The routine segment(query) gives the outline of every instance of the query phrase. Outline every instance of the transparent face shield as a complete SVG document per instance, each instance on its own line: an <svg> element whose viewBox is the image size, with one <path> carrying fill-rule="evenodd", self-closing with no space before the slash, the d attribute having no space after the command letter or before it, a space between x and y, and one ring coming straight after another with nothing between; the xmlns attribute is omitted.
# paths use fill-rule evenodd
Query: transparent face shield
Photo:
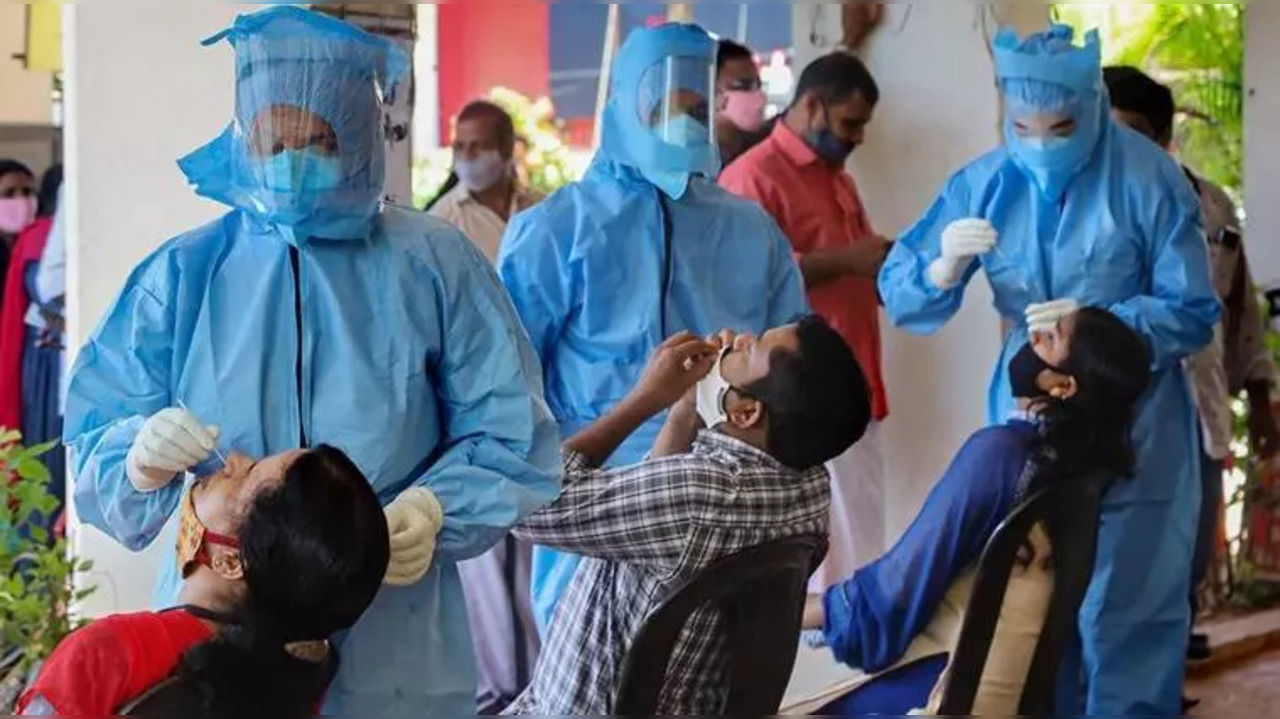
<svg viewBox="0 0 1280 719"><path fill-rule="evenodd" d="M715 70L714 63L704 58L669 56L647 69L640 82L638 107L640 123L649 128L662 142L682 148L699 148L714 144L715 108L714 88Z"/></svg>
<svg viewBox="0 0 1280 719"><path fill-rule="evenodd" d="M267 107L255 117L246 134L246 144L259 180L267 190L280 193L303 192L322 192L335 189L341 184L345 174L337 134L329 123L317 114L296 106L283 104Z"/></svg>
<svg viewBox="0 0 1280 719"><path fill-rule="evenodd" d="M275 43L248 41L237 47L242 64L238 80L235 131L240 136L249 175L241 180L268 213L281 205L296 207L298 203L330 203L352 197L381 192L383 181L383 117L380 88L361 68L335 62L314 60L306 53L319 54L323 49L301 44L296 48L278 48ZM301 59L274 59L274 53L301 54Z"/></svg>

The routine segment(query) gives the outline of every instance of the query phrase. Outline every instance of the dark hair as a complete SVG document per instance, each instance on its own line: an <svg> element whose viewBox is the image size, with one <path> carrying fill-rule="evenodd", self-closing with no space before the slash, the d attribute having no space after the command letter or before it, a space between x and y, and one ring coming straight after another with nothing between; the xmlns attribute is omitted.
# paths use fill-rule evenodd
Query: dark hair
<svg viewBox="0 0 1280 719"><path fill-rule="evenodd" d="M295 657L284 650L287 643L322 640L354 625L373 600L383 582L389 559L389 537L385 516L376 495L363 474L345 454L327 444L303 453L286 471L282 483L257 495L238 533L246 587L245 597L214 638L188 651L175 679L182 709L195 714L237 716L261 715L302 716L313 714L331 676L312 663Z"/></svg>
<svg viewBox="0 0 1280 719"><path fill-rule="evenodd" d="M478 100L470 103L461 110L457 117L457 122L484 119L492 119L496 126L499 146L505 155L510 155L514 147L515 141L515 132L513 120L509 113L500 106L492 102L484 100Z"/></svg>
<svg viewBox="0 0 1280 719"><path fill-rule="evenodd" d="M754 62L754 56L750 49L740 43L727 39L722 39L718 41L716 61L716 68L718 73L727 62L737 60L746 60Z"/></svg>
<svg viewBox="0 0 1280 719"><path fill-rule="evenodd" d="M0 159L0 178L10 174L22 174L34 180L35 176L28 166L19 161L9 158Z"/></svg>
<svg viewBox="0 0 1280 719"><path fill-rule="evenodd" d="M767 451L783 465L801 471L818 466L840 455L862 437L870 420L870 390L865 376L852 351L840 334L818 316L805 316L797 324L798 352L776 349L771 353L769 375L743 388L745 394L759 399L766 406L768 421Z"/></svg>
<svg viewBox="0 0 1280 719"><path fill-rule="evenodd" d="M41 180L38 196L38 205L37 216L42 217L52 217L56 211L59 197L59 193L63 180L63 165L55 164L46 171Z"/></svg>
<svg viewBox="0 0 1280 719"><path fill-rule="evenodd" d="M1109 311L1096 308L1082 308L1077 315L1070 342L1069 355L1061 369L1074 377L1077 384L1076 394L1068 399L1045 398L1036 401L1034 408L1041 420L1041 438L1032 455L1037 469L1028 488L1029 493L1055 479L1070 477L1099 468L1119 478L1133 474L1135 457L1131 436L1136 404L1146 392L1151 378L1152 352L1144 339Z"/></svg>
<svg viewBox="0 0 1280 719"><path fill-rule="evenodd" d="M826 104L836 104L846 101L856 93L860 93L869 104L874 105L879 101L880 94L879 89L872 75L860 58L848 52L836 51L814 60L802 72L796 85L794 98L797 102L810 93L816 93Z"/></svg>
<svg viewBox="0 0 1280 719"><path fill-rule="evenodd" d="M1171 138L1176 107L1174 97L1170 88L1160 83L1138 69L1130 66L1110 66L1103 69L1103 75L1113 108L1143 115L1156 133L1155 141L1167 145Z"/></svg>

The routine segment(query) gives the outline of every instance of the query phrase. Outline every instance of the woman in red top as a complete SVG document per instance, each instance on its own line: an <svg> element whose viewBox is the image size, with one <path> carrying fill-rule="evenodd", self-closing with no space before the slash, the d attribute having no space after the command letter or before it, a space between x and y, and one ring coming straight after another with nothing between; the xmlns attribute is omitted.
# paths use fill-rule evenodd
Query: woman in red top
<svg viewBox="0 0 1280 719"><path fill-rule="evenodd" d="M371 603L384 578L390 553L386 519L372 488L356 466L341 451L323 445L316 449L284 453L256 462L234 453L220 474L197 481L182 503L177 554L184 580L180 608L166 612L119 615L97 621L69 636L50 657L32 688L18 702L23 715L113 715L164 681L164 713L299 716L315 713L337 662L326 638L353 625Z"/></svg>

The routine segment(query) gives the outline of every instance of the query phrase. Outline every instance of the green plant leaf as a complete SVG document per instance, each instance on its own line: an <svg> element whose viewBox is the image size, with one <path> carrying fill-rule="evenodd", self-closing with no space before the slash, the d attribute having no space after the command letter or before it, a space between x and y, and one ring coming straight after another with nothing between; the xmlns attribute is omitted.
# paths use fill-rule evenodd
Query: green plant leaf
<svg viewBox="0 0 1280 719"><path fill-rule="evenodd" d="M25 457L17 464L17 470L20 476L25 479L30 479L43 485L47 485L51 478L48 469L39 461L31 457Z"/></svg>

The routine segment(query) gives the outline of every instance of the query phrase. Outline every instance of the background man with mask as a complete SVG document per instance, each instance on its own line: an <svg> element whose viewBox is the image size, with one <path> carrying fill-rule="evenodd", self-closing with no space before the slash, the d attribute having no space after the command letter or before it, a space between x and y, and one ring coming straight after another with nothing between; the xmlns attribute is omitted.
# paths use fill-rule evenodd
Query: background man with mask
<svg viewBox="0 0 1280 719"><path fill-rule="evenodd" d="M407 67L397 46L338 20L290 5L244 15L208 42L227 39L236 51L236 116L226 132L178 163L199 194L232 207L227 215L169 241L140 264L76 360L69 386L65 435L73 451L78 516L136 551L152 542L183 498L183 473L206 476L218 468L210 458L233 450L255 457L326 443L341 447L369 478L386 508L392 551L386 585L359 624L335 642L342 658L324 713L359 716L469 715L475 711L475 674L463 592L455 563L490 549L516 521L558 495L559 456L554 425L542 399L537 361L489 264L457 230L423 214L384 206L383 102ZM161 607L172 606L181 579L171 549L155 597Z"/></svg>
<svg viewBox="0 0 1280 719"><path fill-rule="evenodd" d="M720 104L715 127L722 167L727 167L741 154L768 135L764 127L768 99L763 87L759 69L750 49L732 40L722 39L717 46L716 89Z"/></svg>
<svg viewBox="0 0 1280 719"><path fill-rule="evenodd" d="M713 131L715 41L700 26L671 24L633 31L614 61L611 94L603 114L601 147L585 175L511 221L497 265L543 364L549 404L567 439L614 407L637 381L651 352L665 339L684 329L703 335L725 328L757 333L808 313L801 278L785 238L775 223L759 206L726 193L711 180L719 169ZM556 604L577 566L577 557L535 547L533 595L535 614L544 638ZM609 459L612 464L638 462L651 447L663 419L657 416L632 435Z"/></svg>
<svg viewBox="0 0 1280 719"><path fill-rule="evenodd" d="M1217 541L1218 521L1223 494L1223 461L1229 454L1235 425L1230 400L1244 391L1248 401L1247 426L1252 449L1262 461L1273 458L1277 451L1277 429L1271 406L1271 392L1277 372L1266 341L1266 327L1246 259L1235 205L1224 190L1184 166L1184 171L1199 195L1207 234L1215 288L1225 307L1210 345L1186 361L1199 414L1203 436L1201 463L1203 497L1192 574L1193 620L1198 606L1196 588L1206 578ZM1145 135L1168 151L1172 146L1175 103L1171 90L1134 67L1110 67L1103 69L1115 120ZM1207 636L1193 633L1188 657L1201 660L1208 655Z"/></svg>
<svg viewBox="0 0 1280 719"><path fill-rule="evenodd" d="M453 146L453 174L449 180L456 184L450 189L447 182L444 194L429 207L430 213L455 225L476 244L491 262L496 259L503 234L511 216L532 206L542 199L541 195L520 185L513 163L516 138L512 119L508 113L496 104L486 101L476 101L467 105L457 116Z"/></svg>
<svg viewBox="0 0 1280 719"><path fill-rule="evenodd" d="M489 553L458 564L465 591L478 672L477 709L480 714L495 714L511 703L527 685L539 651L539 638L533 617L530 596L532 546L508 534ZM464 107L457 117L453 147L455 168L440 197L429 206L430 213L460 228L492 262L496 258L509 218L542 200L541 195L521 186L513 164L516 137L511 116L499 106L487 101L475 101Z"/></svg>
<svg viewBox="0 0 1280 719"><path fill-rule="evenodd" d="M1104 498L1095 574L1080 613L1084 671L1069 656L1060 684L1070 694L1084 683L1086 705L1064 702L1058 713L1100 715L1179 714L1189 615L1189 571L1200 501L1196 420L1181 361L1209 343L1220 309L1212 285L1198 201L1177 164L1150 141L1112 122L1103 87L1100 43L1095 31L1077 48L1071 26L1057 25L1021 40L1013 29L999 31L992 51L1004 113L1004 145L958 170L920 220L896 241L878 281L885 307L894 324L919 333L934 333L960 309L966 284L982 266L993 289L995 307L1010 324L988 394L989 423L1003 422L1015 408L1006 367L1033 331L1050 329L1081 305L1103 307L1137 330L1153 348L1152 388L1137 410L1133 442L1137 459L1135 476L1119 479Z"/></svg>
<svg viewBox="0 0 1280 719"><path fill-rule="evenodd" d="M880 310L874 281L890 245L873 231L852 178L843 168L849 156L861 142L880 94L877 85L864 64L854 55L838 51L815 60L800 75L794 101L765 141L752 148L722 173L719 183L728 190L758 202L776 219L793 245L813 309L838 330L854 351L872 389L873 424L855 446L831 463L832 489L831 541L827 559L812 580L811 591L820 592L883 553L885 528L884 470L878 428L888 411L881 368Z"/></svg>

